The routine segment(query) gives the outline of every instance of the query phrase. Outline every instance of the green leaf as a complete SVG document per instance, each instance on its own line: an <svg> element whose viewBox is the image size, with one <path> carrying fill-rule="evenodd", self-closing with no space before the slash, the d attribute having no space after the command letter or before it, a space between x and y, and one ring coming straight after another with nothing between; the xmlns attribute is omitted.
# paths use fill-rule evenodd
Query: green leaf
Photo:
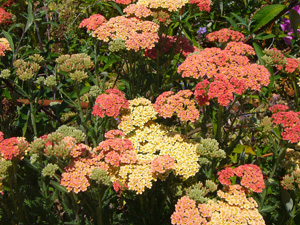
<svg viewBox="0 0 300 225"><path fill-rule="evenodd" d="M8 41L10 45L10 47L12 51L13 53L15 49L14 47L14 44L11 36L8 32L4 31L2 31L5 37Z"/></svg>
<svg viewBox="0 0 300 225"><path fill-rule="evenodd" d="M264 54L261 48L258 44L254 42L253 45L253 46L255 50L256 54L258 57L262 65L263 64L264 66L264 61L261 59Z"/></svg>
<svg viewBox="0 0 300 225"><path fill-rule="evenodd" d="M256 154L250 146L244 145L238 145L233 149L233 153L242 153L244 150L246 154L256 155Z"/></svg>
<svg viewBox="0 0 300 225"><path fill-rule="evenodd" d="M58 190L64 193L67 193L68 192L66 188L58 183L58 182L51 180L50 183L51 184Z"/></svg>
<svg viewBox="0 0 300 225"><path fill-rule="evenodd" d="M260 40L264 40L276 37L274 34L269 34L263 35L265 34L259 34L261 35L257 35L254 39Z"/></svg>
<svg viewBox="0 0 300 225"><path fill-rule="evenodd" d="M84 95L86 93L90 90L90 87L88 86L83 87L80 91L80 96Z"/></svg>
<svg viewBox="0 0 300 225"><path fill-rule="evenodd" d="M28 16L27 21L24 32L25 32L29 29L32 24L34 20L34 17L32 9L32 4L30 0L28 3Z"/></svg>
<svg viewBox="0 0 300 225"><path fill-rule="evenodd" d="M293 200L290 194L287 190L283 189L281 191L281 195L282 201L285 206L286 209L289 213L293 208L293 204L294 206Z"/></svg>
<svg viewBox="0 0 300 225"><path fill-rule="evenodd" d="M296 10L292 9L289 12L290 23L293 30L294 36L297 37L298 37L298 32L297 30L300 23L300 16L298 12Z"/></svg>
<svg viewBox="0 0 300 225"><path fill-rule="evenodd" d="M123 15L123 11L122 10L116 3L112 2L109 3L121 14L119 15Z"/></svg>
<svg viewBox="0 0 300 225"><path fill-rule="evenodd" d="M278 15L285 7L284 5L279 4L275 4L273 5L269 5L264 7L254 14L253 18L252 19L256 25L252 32L254 32L258 30L260 28L265 25Z"/></svg>
<svg viewBox="0 0 300 225"><path fill-rule="evenodd" d="M229 23L230 23L232 27L236 29L237 28L238 28L237 24L232 18L225 16L223 17L226 18Z"/></svg>
<svg viewBox="0 0 300 225"><path fill-rule="evenodd" d="M235 13L231 13L241 24L247 26L247 24L245 20L236 14Z"/></svg>
<svg viewBox="0 0 300 225"><path fill-rule="evenodd" d="M6 87L3 91L3 93L8 100L12 99L10 94L7 88Z"/></svg>
<svg viewBox="0 0 300 225"><path fill-rule="evenodd" d="M271 212L277 208L277 207L276 203L275 205L268 205L264 207L260 210L260 213L266 213Z"/></svg>
<svg viewBox="0 0 300 225"><path fill-rule="evenodd" d="M22 137L23 136L24 137L27 131L28 124L30 116L30 111L28 111L27 115L27 119L25 124L24 125L22 129L23 133Z"/></svg>

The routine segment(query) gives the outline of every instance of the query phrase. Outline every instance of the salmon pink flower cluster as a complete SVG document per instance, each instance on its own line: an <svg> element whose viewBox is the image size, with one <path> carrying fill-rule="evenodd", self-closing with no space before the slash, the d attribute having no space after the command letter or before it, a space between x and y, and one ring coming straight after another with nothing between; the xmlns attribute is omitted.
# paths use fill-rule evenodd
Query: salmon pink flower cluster
<svg viewBox="0 0 300 225"><path fill-rule="evenodd" d="M201 96L200 92L196 93L197 98L210 99L217 98L220 105L227 106L234 98L234 93L240 95L244 93L249 89L252 90L260 91L261 87L269 85L269 80L270 74L264 66L256 64L251 64L248 58L245 56L232 52L232 46L228 49L221 50L220 48L207 48L197 54L189 55L186 59L178 68L178 72L182 73L182 77L190 77L196 79L200 79L200 82L205 82L200 84L199 84L196 90L205 90L202 88L208 89L208 92L203 91ZM208 87L207 81L202 81L207 79L210 83ZM250 46L247 51L251 51ZM240 46L239 42L237 46Z"/></svg>
<svg viewBox="0 0 300 225"><path fill-rule="evenodd" d="M173 12L178 10L180 9L188 3L189 3L189 0L138 0L137 4L143 5L147 7L147 8L154 9L158 9L162 8L168 10L169 12Z"/></svg>
<svg viewBox="0 0 300 225"><path fill-rule="evenodd" d="M137 155L135 152L131 141L127 139L115 138L110 138L100 143L94 150L95 152L99 154L99 158L104 160L106 164L110 167L116 168L123 164L134 164L138 161Z"/></svg>
<svg viewBox="0 0 300 225"><path fill-rule="evenodd" d="M117 4L128 5L136 1L137 0L104 0L107 1L111 1L117 3Z"/></svg>
<svg viewBox="0 0 300 225"><path fill-rule="evenodd" d="M263 175L260 168L256 165L252 164L246 164L238 167L234 169L229 167L226 168L218 172L218 178L221 184L226 185L231 185L231 180L229 179L235 175L241 178L241 185L249 189L254 192L261 193L263 189L264 187L265 189L265 184L263 179Z"/></svg>
<svg viewBox="0 0 300 225"><path fill-rule="evenodd" d="M127 6L123 11L128 17L133 16L139 18L146 18L153 15L152 11L145 6L143 5L131 4Z"/></svg>
<svg viewBox="0 0 300 225"><path fill-rule="evenodd" d="M198 5L200 11L205 11L210 12L211 0L190 0L190 3L193 4L197 4L197 7Z"/></svg>
<svg viewBox="0 0 300 225"><path fill-rule="evenodd" d="M231 41L226 45L225 50L227 50L233 53L233 54L242 55L255 55L255 52L253 47L249 45L242 43L244 42L239 42Z"/></svg>
<svg viewBox="0 0 300 225"><path fill-rule="evenodd" d="M90 18L85 19L80 23L79 28L85 28L83 27L87 28L88 31L94 31L101 25L106 22L107 22L107 21L104 16L103 16L99 14L95 14L89 17Z"/></svg>
<svg viewBox="0 0 300 225"><path fill-rule="evenodd" d="M120 39L124 41L126 46L127 50L133 50L136 52L142 49L149 49L153 48L158 40L158 33L159 26L153 22L149 21L143 21L137 18L127 18L123 16L112 17L108 22L102 24L101 26L97 28L93 34L93 36L97 38L106 42L113 41L117 39Z"/></svg>
<svg viewBox="0 0 300 225"><path fill-rule="evenodd" d="M93 107L92 115L103 118L105 116L107 116L117 118L117 117L122 109L128 109L129 107L129 102L125 99L125 95L120 91L117 89L108 89L107 91L106 89L106 94L102 94L98 96Z"/></svg>
<svg viewBox="0 0 300 225"><path fill-rule="evenodd" d="M206 224L261 224L261 225L265 224L262 216L259 212L257 208L258 206L254 199L246 196L247 190L239 185L234 185L229 187L223 191L219 190L218 193L218 197L222 200L214 201L210 200L206 203L200 204L197 207L195 201L184 195L181 199L179 199L175 207L175 211L171 217L171 221L173 225L178 225L191 224L195 225Z"/></svg>
<svg viewBox="0 0 300 225"><path fill-rule="evenodd" d="M7 160L20 159L26 152L28 145L27 141L26 141L22 138L13 137L11 138L6 139L5 140L4 135L0 130L0 161L1 159L1 158Z"/></svg>
<svg viewBox="0 0 300 225"><path fill-rule="evenodd" d="M163 92L156 100L155 104L153 106L158 113L158 115L164 118L169 118L176 114L181 121L189 121L193 122L197 120L199 117L199 110L196 109L195 101L191 99L193 92L189 90L182 90L175 94L171 91Z"/></svg>
<svg viewBox="0 0 300 225"><path fill-rule="evenodd" d="M236 42L240 41L244 41L245 39L244 35L241 33L237 31L230 30L230 29L225 28L218 31L213 32L207 35L206 38L208 41L213 42L222 43L226 43L232 41Z"/></svg>
<svg viewBox="0 0 300 225"><path fill-rule="evenodd" d="M179 38L177 35L173 36L167 36L163 34L155 48L149 49L151 50L146 50L146 54L149 58L154 59L158 57L160 57L170 53L174 50L174 54L182 53L183 56L186 57L191 53L198 50L196 47L192 46L187 38L180 36Z"/></svg>
<svg viewBox="0 0 300 225"><path fill-rule="evenodd" d="M284 140L288 140L292 143L296 143L300 141L300 120L299 115L300 117L300 112L289 111L285 111L288 110L287 106L283 105L284 106L276 105L269 108L270 111L275 112L272 116L273 122L274 124L281 125L284 129L282 133L281 133L283 141ZM281 111L278 110L279 107Z"/></svg>
<svg viewBox="0 0 300 225"><path fill-rule="evenodd" d="M83 192L87 190L87 189L90 185L89 180L92 173L92 170L96 168L100 168L105 171L107 171L108 167L104 162L100 161L100 159L97 155L90 153L88 157L75 159L72 161L73 162L66 167L65 168L65 172L61 175L60 185L64 186L67 188L68 192L73 191L76 193Z"/></svg>

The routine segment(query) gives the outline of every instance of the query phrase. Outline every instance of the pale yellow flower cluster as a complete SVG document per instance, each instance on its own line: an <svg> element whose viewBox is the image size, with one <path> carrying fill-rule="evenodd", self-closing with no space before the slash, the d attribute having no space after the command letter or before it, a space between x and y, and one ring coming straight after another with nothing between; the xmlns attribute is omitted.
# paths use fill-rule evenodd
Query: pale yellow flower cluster
<svg viewBox="0 0 300 225"><path fill-rule="evenodd" d="M253 198L247 197L244 189L239 185L232 185L234 186L229 186L229 190L225 191L218 191L218 196L224 200L219 201L215 202L210 200L207 204L199 204L198 208L201 216L205 217L210 218L209 222L207 224L215 225L224 224L258 224L262 225L265 224L262 216L259 212L257 208L257 204Z"/></svg>
<svg viewBox="0 0 300 225"><path fill-rule="evenodd" d="M171 133L169 128L154 122L157 114L154 109L152 103L148 100L144 98L139 98L130 101L130 106L126 114L121 117L121 121L118 128L124 132L126 136L124 138L129 139L133 144L135 150L138 155L138 163L135 165L129 165L121 166L119 172L115 176L114 180L119 179L121 182L128 183L129 189L142 193L146 187L150 188L152 184L152 181L156 181L157 177L164 180L165 176L161 176L161 174L155 175L151 172L151 162L159 156L170 155L175 161L175 165L173 169L174 173L186 179L196 174L201 166L197 163L198 157L196 143L190 143L181 135L177 133Z"/></svg>
<svg viewBox="0 0 300 225"><path fill-rule="evenodd" d="M188 0L139 0L137 3L137 5L143 5L147 7L148 8L153 9L162 8L166 9L171 12L176 11L180 9L190 1Z"/></svg>
<svg viewBox="0 0 300 225"><path fill-rule="evenodd" d="M136 128L142 128L147 122L151 120L155 120L157 117L157 113L153 107L151 102L148 100L144 98L139 98L129 101L129 109L122 117L121 122L119 125L119 129L123 131L125 135L132 131Z"/></svg>
<svg viewBox="0 0 300 225"><path fill-rule="evenodd" d="M0 38L0 45L6 46L5 47L6 50L11 50L10 45L7 39L5 38Z"/></svg>

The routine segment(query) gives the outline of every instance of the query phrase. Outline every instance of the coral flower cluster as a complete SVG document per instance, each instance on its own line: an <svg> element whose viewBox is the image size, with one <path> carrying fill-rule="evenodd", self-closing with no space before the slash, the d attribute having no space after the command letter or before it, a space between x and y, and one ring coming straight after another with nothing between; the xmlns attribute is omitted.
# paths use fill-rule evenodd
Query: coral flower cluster
<svg viewBox="0 0 300 225"><path fill-rule="evenodd" d="M200 105L208 104L208 100L216 98L220 105L225 106L229 104L234 98L234 94L240 95L244 93L248 90L253 90L260 91L261 87L269 85L269 78L270 74L264 66L250 63L249 59L244 55L249 54L254 54L253 48L245 44L238 42L230 42L224 50L217 48L207 48L197 54L191 54L186 59L178 68L178 72L182 73L182 77L188 77L196 79L200 81L200 83L196 88L195 95ZM237 35L230 38L234 40L240 40Z"/></svg>
<svg viewBox="0 0 300 225"><path fill-rule="evenodd" d="M195 100L191 100L191 96L193 95L193 92L189 90L182 90L175 94L171 91L163 92L156 100L155 104L153 105L155 109L158 113L158 115L164 118L168 118L172 117L175 113L181 121L189 121L193 122L197 120L199 117L199 110L196 109L196 105L194 101Z"/></svg>
<svg viewBox="0 0 300 225"><path fill-rule="evenodd" d="M128 17L133 16L139 18L146 18L153 15L153 12L145 6L143 5L131 4L127 6L123 11Z"/></svg>
<svg viewBox="0 0 300 225"><path fill-rule="evenodd" d="M224 43L232 41L238 42L239 41L244 41L245 38L243 34L237 31L230 30L230 29L225 28L218 31L213 32L209 34L206 36L207 40L211 42Z"/></svg>
<svg viewBox="0 0 300 225"><path fill-rule="evenodd" d="M197 4L197 7L198 5L200 11L205 11L210 12L211 0L190 0L190 3L193 4Z"/></svg>
<svg viewBox="0 0 300 225"><path fill-rule="evenodd" d="M262 192L263 188L265 188L265 184L263 179L263 175L260 168L256 165L252 164L246 164L238 167L234 169L230 167L228 167L222 170L218 173L218 178L221 184L226 185L231 185L231 181L230 178L235 176L235 175L241 179L241 180L240 184L246 188L249 188L251 191L259 193Z"/></svg>
<svg viewBox="0 0 300 225"><path fill-rule="evenodd" d="M103 16L99 14L95 14L89 17L90 18L85 19L80 23L79 28L83 28L86 27L88 31L94 31L101 25L106 22L107 22L107 21L104 16Z"/></svg>
<svg viewBox="0 0 300 225"><path fill-rule="evenodd" d="M23 138L14 137L6 139L4 139L4 135L0 130L0 160L2 159L7 160L20 159L26 152L28 146L28 142Z"/></svg>
<svg viewBox="0 0 300 225"><path fill-rule="evenodd" d="M247 197L247 190L239 185L230 186L223 191L219 190L218 193L218 197L222 200L218 200L217 202L209 200L208 203L200 204L197 207L195 201L186 196L179 199L175 207L175 211L171 217L171 221L173 225L193 224L191 225L207 224L265 224L262 216L259 212L257 208L258 206L254 199L250 197Z"/></svg>
<svg viewBox="0 0 300 225"><path fill-rule="evenodd" d="M143 21L137 18L131 17L133 18L128 18L124 16L118 16L112 18L107 22L102 24L101 26L97 28L93 34L93 36L97 38L106 42L113 41L120 39L124 41L127 50L131 50L137 51L141 49L149 49L153 48L158 40L158 33L159 25L156 24L150 21Z"/></svg>
<svg viewBox="0 0 300 225"><path fill-rule="evenodd" d="M0 56L5 56L5 53L3 52L10 50L11 50L8 40L5 38L0 38Z"/></svg>
<svg viewBox="0 0 300 225"><path fill-rule="evenodd" d="M273 122L274 124L281 125L284 129L282 133L281 133L283 141L284 140L288 140L292 143L296 143L300 141L300 112L288 111L286 110L290 109L287 106L283 105L275 105L269 108L270 112L274 112L272 116Z"/></svg>
<svg viewBox="0 0 300 225"><path fill-rule="evenodd" d="M10 24L12 22L11 19L13 15L7 12L6 12L4 8L0 7L0 26L3 25Z"/></svg>
<svg viewBox="0 0 300 225"><path fill-rule="evenodd" d="M99 117L103 118L105 116L113 117L116 118L120 113L121 109L128 109L129 105L128 101L125 98L124 94L120 91L116 89L108 89L107 91L106 89L106 94L102 94L98 96L93 107L93 110L92 114Z"/></svg>

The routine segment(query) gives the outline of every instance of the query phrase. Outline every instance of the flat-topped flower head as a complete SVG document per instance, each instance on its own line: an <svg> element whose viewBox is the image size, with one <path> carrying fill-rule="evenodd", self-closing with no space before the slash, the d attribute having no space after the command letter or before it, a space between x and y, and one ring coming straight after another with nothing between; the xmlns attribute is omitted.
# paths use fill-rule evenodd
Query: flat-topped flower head
<svg viewBox="0 0 300 225"><path fill-rule="evenodd" d="M260 168L256 165L252 164L246 164L238 167L234 169L229 167L226 168L222 170L218 173L220 183L224 185L231 185L232 182L231 182L230 178L235 176L235 175L241 178L241 185L249 189L254 192L261 193L263 189L265 186L263 178L263 175Z"/></svg>
<svg viewBox="0 0 300 225"><path fill-rule="evenodd" d="M199 110L196 109L196 105L194 101L194 100L190 99L193 94L193 92L189 90L182 90L175 94L173 93L175 92L168 91L163 93L159 96L158 97L154 105L153 105L155 109L158 113L158 115L164 118L169 118L176 114L181 121L189 121L193 122L197 120L199 117Z"/></svg>
<svg viewBox="0 0 300 225"><path fill-rule="evenodd" d="M198 95L203 98L209 98L203 102L208 105L207 100L215 98L217 99L220 105L225 106L229 104L234 98L234 94L240 95L244 93L248 90L253 90L260 91L261 87L269 84L269 80L270 74L264 66L250 63L249 59L245 56L240 54L247 53L251 53L252 49L247 47L242 50L238 48L239 50L233 50L232 46L228 49L222 50L219 48L207 48L195 54L189 55L186 59L178 68L178 72L182 73L182 77L188 77L193 78L206 83L200 83L196 90L202 89ZM207 89L207 95L205 92ZM245 47L244 44L241 45Z"/></svg>
<svg viewBox="0 0 300 225"><path fill-rule="evenodd" d="M102 94L98 96L96 100L94 105L92 114L99 117L104 118L102 117L107 116L117 118L117 117L122 109L128 109L129 107L129 102L125 99L125 95L120 91L117 89L108 89L107 91L106 89L106 94Z"/></svg>
<svg viewBox="0 0 300 225"><path fill-rule="evenodd" d="M145 6L143 5L131 4L127 6L123 11L129 17L146 18L153 15L151 14L153 14L151 10Z"/></svg>
<svg viewBox="0 0 300 225"><path fill-rule="evenodd" d="M11 18L12 18L13 15L8 12L6 12L4 8L1 7L0 10L0 26L3 25L11 24L12 22Z"/></svg>
<svg viewBox="0 0 300 225"><path fill-rule="evenodd" d="M176 11L180 9L190 1L188 0L138 0L137 4L143 5L147 7L148 8L153 9L157 9L162 8L167 10L171 12Z"/></svg>
<svg viewBox="0 0 300 225"><path fill-rule="evenodd" d="M106 0L104 1L109 1L117 3L117 4L128 5L135 2L137 0Z"/></svg>
<svg viewBox="0 0 300 225"><path fill-rule="evenodd" d="M120 39L124 41L126 46L127 50L133 50L137 52L139 50L149 49L153 48L158 40L158 33L159 26L153 22L149 21L143 21L137 18L133 17L128 18L124 16L118 16L110 19L108 22L104 23L99 27L96 30L92 35L105 42L113 41L117 39Z"/></svg>
<svg viewBox="0 0 300 225"><path fill-rule="evenodd" d="M0 161L1 159L1 158L7 160L19 159L26 153L28 146L28 142L23 138L17 137L13 137L5 139L4 140L4 135L0 130Z"/></svg>
<svg viewBox="0 0 300 225"><path fill-rule="evenodd" d="M197 4L197 7L198 5L200 11L205 11L210 12L211 0L190 0L190 3L193 4Z"/></svg>
<svg viewBox="0 0 300 225"><path fill-rule="evenodd" d="M218 31L213 32L209 34L206 36L207 40L211 42L224 43L231 41L235 41L236 42L240 41L244 41L245 39L244 35L241 33L237 31L230 30L230 29L225 28Z"/></svg>
<svg viewBox="0 0 300 225"><path fill-rule="evenodd" d="M94 31L101 25L107 21L104 16L103 16L99 14L95 14L89 17L90 18L85 19L80 23L79 28L85 28L83 27L87 28L88 31Z"/></svg>

